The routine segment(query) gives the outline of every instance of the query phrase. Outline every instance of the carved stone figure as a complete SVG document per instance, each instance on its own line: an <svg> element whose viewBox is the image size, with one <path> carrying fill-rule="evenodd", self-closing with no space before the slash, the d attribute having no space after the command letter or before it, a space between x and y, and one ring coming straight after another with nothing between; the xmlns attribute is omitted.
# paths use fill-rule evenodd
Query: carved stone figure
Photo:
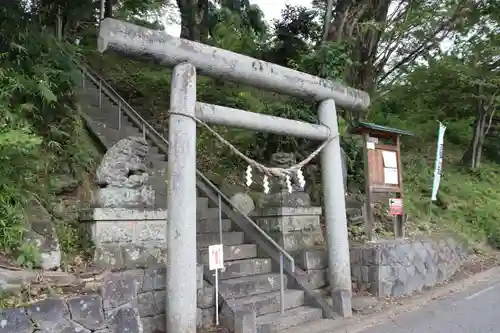
<svg viewBox="0 0 500 333"><path fill-rule="evenodd" d="M291 176L292 188L292 193L289 193L284 179L278 179L274 177L270 177L271 186L271 190L269 194L263 196L262 199L261 206L270 207L307 207L311 205L310 196L300 187L297 177L296 172L293 172ZM274 167L287 168L297 163L294 153L279 152L272 155L270 163L270 166Z"/></svg>
<svg viewBox="0 0 500 333"><path fill-rule="evenodd" d="M148 177L147 167L144 162L148 152L148 145L146 140L141 137L128 137L119 141L106 152L96 173L97 183L100 187L96 194L95 202L95 206L99 207L118 208L144 208L154 206L155 195L151 186L146 184Z"/></svg>
<svg viewBox="0 0 500 333"><path fill-rule="evenodd" d="M295 155L293 153L277 152L271 156L270 166L273 167L286 168L296 164L297 163ZM291 175L291 179L292 187L293 191L302 191L304 190L300 187L296 172L294 171ZM286 187L286 183L284 179L282 179L278 182L282 190L288 191Z"/></svg>

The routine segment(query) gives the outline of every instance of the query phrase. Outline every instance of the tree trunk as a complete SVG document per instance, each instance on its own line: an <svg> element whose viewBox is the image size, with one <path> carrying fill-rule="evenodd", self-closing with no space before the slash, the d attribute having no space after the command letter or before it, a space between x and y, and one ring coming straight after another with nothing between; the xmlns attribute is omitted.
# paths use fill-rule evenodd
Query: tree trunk
<svg viewBox="0 0 500 333"><path fill-rule="evenodd" d="M486 108L483 99L478 99L476 107L476 118L474 124L474 129L472 139L467 150L464 154L461 160L462 164L469 166L473 170L479 168L481 159L485 136L486 136L488 113L488 108ZM483 96L483 88L481 84L478 88L477 95L479 96Z"/></svg>
<svg viewBox="0 0 500 333"><path fill-rule="evenodd" d="M339 42L346 41L351 41L353 46L351 52L351 58L353 65L346 71L346 82L353 87L363 90L369 93L373 91L376 83L377 75L377 69L375 64L382 31L379 29L366 29L362 28L363 23L373 23L383 26L387 20L391 0L368 0L364 1L348 0L339 0L335 7L334 20L330 27L327 40ZM366 115L366 113L358 113L354 116L358 118Z"/></svg>
<svg viewBox="0 0 500 333"><path fill-rule="evenodd" d="M176 0L181 14L181 38L183 38L198 42L206 39L206 35L208 35L208 31L206 27L204 27L205 19L208 14L208 0Z"/></svg>
<svg viewBox="0 0 500 333"><path fill-rule="evenodd" d="M109 18L113 17L113 0L103 0L101 1L105 1L105 7L104 14L104 18Z"/></svg>
<svg viewBox="0 0 500 333"><path fill-rule="evenodd" d="M461 160L462 164L468 166L472 169L476 169L476 162L477 152L480 147L481 123L482 123L480 115L476 115L476 120L475 118L474 126L473 135L468 147Z"/></svg>
<svg viewBox="0 0 500 333"><path fill-rule="evenodd" d="M334 0L327 0L327 5L326 9L324 22L323 31L322 43L326 42L328 39L332 19L333 1Z"/></svg>

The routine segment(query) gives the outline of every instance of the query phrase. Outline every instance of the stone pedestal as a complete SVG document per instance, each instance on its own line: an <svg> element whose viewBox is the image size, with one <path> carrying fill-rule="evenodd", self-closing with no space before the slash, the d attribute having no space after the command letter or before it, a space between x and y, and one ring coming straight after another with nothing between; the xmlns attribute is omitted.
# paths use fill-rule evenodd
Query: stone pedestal
<svg viewBox="0 0 500 333"><path fill-rule="evenodd" d="M308 207L312 204L309 196L306 192L302 191L294 191L290 193L286 190L282 190L276 193L268 194L262 196L259 206L264 207Z"/></svg>
<svg viewBox="0 0 500 333"><path fill-rule="evenodd" d="M157 244L166 242L166 230L167 210L148 210L121 208L93 208L81 212L80 217L80 221L86 224L89 228L94 242L96 246L107 243L123 244L130 243L139 243L143 244L152 243Z"/></svg>
<svg viewBox="0 0 500 333"><path fill-rule="evenodd" d="M155 192L149 184L138 188L114 187L99 188L96 192L94 205L95 207L112 208L117 208L146 209L155 206Z"/></svg>
<svg viewBox="0 0 500 333"><path fill-rule="evenodd" d="M80 212L80 221L88 227L96 248L94 258L94 264L116 269L145 267L164 263L165 259L167 216L167 210L147 210L120 208L93 208Z"/></svg>
<svg viewBox="0 0 500 333"><path fill-rule="evenodd" d="M256 210L252 216L255 222L284 249L288 252L292 252L302 250L314 248L324 245L325 242L321 228L320 221L322 210L320 207L270 207Z"/></svg>

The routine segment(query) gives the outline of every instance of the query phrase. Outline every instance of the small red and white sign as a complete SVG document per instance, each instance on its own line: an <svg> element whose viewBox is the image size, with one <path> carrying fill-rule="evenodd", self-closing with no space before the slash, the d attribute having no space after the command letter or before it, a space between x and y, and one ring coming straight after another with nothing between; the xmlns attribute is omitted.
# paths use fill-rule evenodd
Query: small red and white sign
<svg viewBox="0 0 500 333"><path fill-rule="evenodd" d="M209 270L213 270L224 269L223 256L223 245L221 244L215 244L217 245L213 245L209 246Z"/></svg>
<svg viewBox="0 0 500 333"><path fill-rule="evenodd" d="M394 216L403 215L404 208L403 203L403 199L399 198L390 198L389 201L389 214L390 216Z"/></svg>

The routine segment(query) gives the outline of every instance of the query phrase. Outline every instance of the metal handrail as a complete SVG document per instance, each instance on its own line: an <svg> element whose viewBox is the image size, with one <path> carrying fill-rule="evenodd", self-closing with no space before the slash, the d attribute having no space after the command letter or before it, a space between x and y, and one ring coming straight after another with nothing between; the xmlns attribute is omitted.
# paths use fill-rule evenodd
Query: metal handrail
<svg viewBox="0 0 500 333"><path fill-rule="evenodd" d="M148 130L167 145L169 144L167 140L134 109L109 85L103 78L84 63L78 63L75 59L75 62L92 81L96 83L96 85L103 84L114 96L107 94L111 99L116 99L126 107L124 111L127 113L131 112L135 118L136 118L141 122L143 126L148 128ZM281 253L290 261L292 265L291 269L294 270L294 258L279 245L246 214L233 204L228 197L221 192L216 186L197 169L196 170L197 176L198 176L229 204L232 208L245 217L258 231L264 237Z"/></svg>
<svg viewBox="0 0 500 333"><path fill-rule="evenodd" d="M222 243L221 199L223 199L232 209L236 211L242 216L270 243L280 252L280 260L279 264L280 270L280 308L282 315L285 311L284 296L284 287L283 256L287 258L291 265L292 274L295 270L295 260L291 255L278 244L245 213L233 204L229 198L220 191L218 187L207 178L196 168L196 175L217 194L218 198L219 220L219 226L220 242ZM124 106L123 110L129 117L134 118L142 125L144 134L146 137L146 128L148 128L149 135L153 135L168 147L168 141L151 125L126 101L102 77L87 65L72 58L76 65L82 70L83 74L94 82L99 88L99 98L100 106L102 105L101 94L103 92L118 105L120 113L121 109L120 106ZM120 122L119 127L122 127Z"/></svg>

